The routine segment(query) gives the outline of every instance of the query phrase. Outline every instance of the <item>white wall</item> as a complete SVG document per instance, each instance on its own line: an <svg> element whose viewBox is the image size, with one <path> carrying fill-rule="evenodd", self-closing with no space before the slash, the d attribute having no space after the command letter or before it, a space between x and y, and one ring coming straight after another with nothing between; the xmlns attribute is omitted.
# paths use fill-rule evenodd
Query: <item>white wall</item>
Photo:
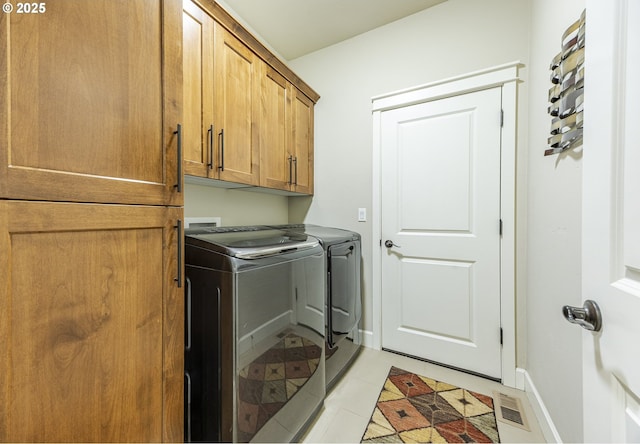
<svg viewBox="0 0 640 444"><path fill-rule="evenodd" d="M562 32L578 18L585 6L585 0L532 0L531 5L531 35L529 82L528 204L527 305L527 370L547 408L563 441L582 442L582 363L581 340L583 330L566 322L561 314L561 307L566 304L581 306L581 223L582 173L581 148L567 154L544 157L550 122L547 112L547 94L549 87L549 62L560 50Z"/></svg>
<svg viewBox="0 0 640 444"><path fill-rule="evenodd" d="M290 219L354 229L363 235L364 281L364 330L370 330L372 325L371 263L373 234L370 224L356 222L358 206L372 210L372 134L371 97L378 95L518 60L526 62L528 55L529 0L450 0L432 8L330 47L291 61L290 66L322 96L316 107L315 138L315 196L312 201L301 199L291 201Z"/></svg>
<svg viewBox="0 0 640 444"><path fill-rule="evenodd" d="M217 188L187 183L185 187L185 217L203 217L208 216L221 217L222 226L270 224L283 224L288 223L288 202L287 197L257 192L229 189Z"/></svg>

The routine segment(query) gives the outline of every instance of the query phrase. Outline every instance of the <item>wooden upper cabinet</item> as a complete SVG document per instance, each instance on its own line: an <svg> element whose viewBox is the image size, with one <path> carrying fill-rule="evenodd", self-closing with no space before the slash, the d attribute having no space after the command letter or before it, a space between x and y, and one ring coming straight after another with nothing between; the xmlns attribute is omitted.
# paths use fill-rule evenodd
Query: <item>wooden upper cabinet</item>
<svg viewBox="0 0 640 444"><path fill-rule="evenodd" d="M185 174L203 177L216 177L217 169L213 162L215 137L214 116L214 96L213 92L214 72L214 19L191 0L184 0L183 5L183 106L184 123L183 130L184 162L184 170Z"/></svg>
<svg viewBox="0 0 640 444"><path fill-rule="evenodd" d="M292 87L280 74L263 62L261 78L261 90L259 130L260 150L260 185L263 187L290 191L293 177L293 158L289 151L292 145L291 130L291 103Z"/></svg>
<svg viewBox="0 0 640 444"><path fill-rule="evenodd" d="M305 194L313 193L313 107L319 96L212 0L183 0L183 30L184 172L189 175Z"/></svg>
<svg viewBox="0 0 640 444"><path fill-rule="evenodd" d="M192 0L183 0L183 76L184 126L183 140L184 144L184 174L258 186L259 178L259 144L256 129L257 115L259 111L260 65L261 61L244 43L215 21L209 13Z"/></svg>
<svg viewBox="0 0 640 444"><path fill-rule="evenodd" d="M304 194L313 194L313 102L273 69L265 64L263 68L261 87L261 110L259 123L260 145L260 185L267 188L277 189Z"/></svg>
<svg viewBox="0 0 640 444"><path fill-rule="evenodd" d="M183 436L183 419L184 291L176 285L180 235L174 227L183 210L177 207L12 201L0 201L0 274L4 277L0 286L0 341L4 355L0 363L0 442L180 442Z"/></svg>
<svg viewBox="0 0 640 444"><path fill-rule="evenodd" d="M247 46L217 22L214 25L214 93L216 108L215 149L214 157L219 179L227 181L258 185L259 179L259 148L258 135L254 128L258 120L259 80L259 59Z"/></svg>
<svg viewBox="0 0 640 444"><path fill-rule="evenodd" d="M292 99L292 136L293 140L290 153L294 160L294 170L292 190L298 193L307 194L313 194L314 174L313 149L314 133L314 103L305 95L299 91L294 89L294 95Z"/></svg>
<svg viewBox="0 0 640 444"><path fill-rule="evenodd" d="M181 205L184 198L175 185L179 183L177 126L182 118L181 0L130 0L123 2L108 0L66 0L48 2L44 14L0 14L0 21L0 70L0 186L0 197L9 198L67 201L164 204Z"/></svg>

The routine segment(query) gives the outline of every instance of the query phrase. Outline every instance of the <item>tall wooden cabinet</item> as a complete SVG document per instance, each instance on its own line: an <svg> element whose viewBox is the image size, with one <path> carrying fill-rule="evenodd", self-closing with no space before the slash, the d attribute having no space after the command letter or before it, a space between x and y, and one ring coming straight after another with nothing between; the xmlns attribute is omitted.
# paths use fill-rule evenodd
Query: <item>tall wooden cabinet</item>
<svg viewBox="0 0 640 444"><path fill-rule="evenodd" d="M0 361L0 442L181 442L183 434L183 302L180 222L183 202L180 151L182 105L181 0L67 0L47 2L45 14L0 14L0 250L0 342L4 356Z"/></svg>

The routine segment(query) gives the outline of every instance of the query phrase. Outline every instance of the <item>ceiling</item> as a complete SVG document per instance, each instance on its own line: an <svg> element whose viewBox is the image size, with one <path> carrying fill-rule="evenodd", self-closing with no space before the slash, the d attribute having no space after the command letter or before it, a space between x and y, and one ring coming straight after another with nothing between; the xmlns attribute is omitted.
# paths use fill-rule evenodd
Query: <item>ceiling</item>
<svg viewBox="0 0 640 444"><path fill-rule="evenodd" d="M277 52L288 61L317 50L334 44L441 3L446 0L224 0L219 3L227 5L234 11Z"/></svg>

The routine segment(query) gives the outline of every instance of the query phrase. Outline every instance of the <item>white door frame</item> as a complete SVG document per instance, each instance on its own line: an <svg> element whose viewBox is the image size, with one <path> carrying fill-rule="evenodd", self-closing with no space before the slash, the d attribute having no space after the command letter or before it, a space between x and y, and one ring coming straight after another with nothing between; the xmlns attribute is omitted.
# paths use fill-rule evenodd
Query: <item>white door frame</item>
<svg viewBox="0 0 640 444"><path fill-rule="evenodd" d="M507 386L516 387L515 263L516 169L516 119L518 68L522 66L519 61L424 85L379 96L372 98L373 126L373 162L372 249L373 303L372 348L381 349L382 339L382 315L381 270L382 252L381 243L381 113L384 111L494 87L502 86L503 125L501 139L501 202L500 207L502 224L501 253L501 325L503 332L502 364L502 383Z"/></svg>

